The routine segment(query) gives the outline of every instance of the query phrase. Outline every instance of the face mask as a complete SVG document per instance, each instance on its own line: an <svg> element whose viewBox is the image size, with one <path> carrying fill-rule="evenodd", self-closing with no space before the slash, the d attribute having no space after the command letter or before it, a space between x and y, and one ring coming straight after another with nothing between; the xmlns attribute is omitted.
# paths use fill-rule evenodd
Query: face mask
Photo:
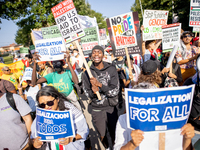
<svg viewBox="0 0 200 150"><path fill-rule="evenodd" d="M61 73L63 69L62 66L55 66L54 69L57 73Z"/></svg>
<svg viewBox="0 0 200 150"><path fill-rule="evenodd" d="M77 56L78 54L79 53L74 53L74 56Z"/></svg>

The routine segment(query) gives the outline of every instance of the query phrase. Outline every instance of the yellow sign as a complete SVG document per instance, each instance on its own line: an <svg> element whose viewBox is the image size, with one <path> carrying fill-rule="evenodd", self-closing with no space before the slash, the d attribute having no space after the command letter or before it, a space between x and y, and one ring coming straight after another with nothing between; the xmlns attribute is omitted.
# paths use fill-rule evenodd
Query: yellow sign
<svg viewBox="0 0 200 150"><path fill-rule="evenodd" d="M23 75L24 67L24 63L21 61L17 61L17 62L9 64L6 64L0 63L0 78L3 74L2 69L4 66L8 66L11 70L11 73L14 73L18 76Z"/></svg>

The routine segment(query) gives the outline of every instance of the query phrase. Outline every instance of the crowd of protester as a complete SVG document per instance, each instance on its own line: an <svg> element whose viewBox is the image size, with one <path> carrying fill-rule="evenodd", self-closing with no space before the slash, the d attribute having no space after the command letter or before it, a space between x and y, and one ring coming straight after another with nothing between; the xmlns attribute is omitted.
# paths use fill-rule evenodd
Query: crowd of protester
<svg viewBox="0 0 200 150"><path fill-rule="evenodd" d="M64 145L65 149L78 150L91 148L85 144L90 134L86 119L82 111L82 104L81 99L82 95L86 96L90 103L91 109L92 122L105 149L127 150L132 149L138 149L140 144L144 138L144 132L140 130L134 130L128 129L126 118L124 88L143 89L151 89L175 87L185 85L193 84L192 77L197 73L196 64L196 59L200 52L199 47L199 39L193 35L190 31L186 31L181 34L181 44L177 51L170 68L165 68L171 52L163 53L160 58L157 49L162 49L162 40L143 41L142 46L141 60L137 61L130 55L130 60L131 68L128 68L127 57L120 56L115 58L113 54L112 50L108 51L102 46L97 45L93 47L92 51L87 60L93 77L90 78L77 48L69 48L65 53L64 59L50 62L38 61L41 57L36 53L25 57L32 69L32 78L26 79L25 84L21 86L20 82L21 78L11 71L9 67L5 66L2 70L3 74L0 81L0 116L1 120L0 125L0 149L9 150L17 150L21 149L26 150L34 149L45 150L52 150L52 142L44 142L40 141L40 137L36 137L36 122L35 118L36 110L36 106L45 109L58 111L71 110L73 116L75 132L76 136L72 138L64 138L59 139L61 145ZM183 137L183 150L190 150L194 144L200 137L200 127L192 121L199 120L199 115L197 112L190 121L181 128ZM9 103L8 99L13 99L15 104L15 108ZM100 92L101 100L97 98L96 92ZM123 109L123 113L118 113Z"/></svg>

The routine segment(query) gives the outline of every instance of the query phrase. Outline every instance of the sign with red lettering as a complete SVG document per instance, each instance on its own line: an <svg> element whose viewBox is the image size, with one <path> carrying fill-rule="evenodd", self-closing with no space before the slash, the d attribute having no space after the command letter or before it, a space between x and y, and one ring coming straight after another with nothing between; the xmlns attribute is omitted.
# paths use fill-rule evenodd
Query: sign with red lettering
<svg viewBox="0 0 200 150"><path fill-rule="evenodd" d="M196 26L200 27L200 0L191 0L190 9L190 15L189 22L189 26Z"/></svg>
<svg viewBox="0 0 200 150"><path fill-rule="evenodd" d="M69 43L82 37L85 36L84 30L81 27L81 25L79 19L77 15L77 12L74 5L72 0L65 0L60 3L52 8L51 9L52 12L54 16L56 22L60 31L60 32L66 43Z"/></svg>
<svg viewBox="0 0 200 150"><path fill-rule="evenodd" d="M169 13L168 11L156 10L144 10L143 21L144 28L145 28L143 32L143 40L145 41L158 39L162 39L162 27L160 26L167 25L168 13Z"/></svg>
<svg viewBox="0 0 200 150"><path fill-rule="evenodd" d="M98 26L94 26L96 27L85 28L84 31L86 36L82 38L81 39L82 46L83 52L85 56L92 52L92 49L94 46L99 44L99 40L98 31L99 31Z"/></svg>
<svg viewBox="0 0 200 150"><path fill-rule="evenodd" d="M111 42L112 50L114 51L114 55L117 56L122 56L126 55L125 52L125 47L127 47L129 52L129 54L134 54L141 53L140 49L142 48L137 45L141 45L141 39L140 41L141 34L140 34L138 14L137 12L131 12L113 17L112 17L106 20L109 33Z"/></svg>

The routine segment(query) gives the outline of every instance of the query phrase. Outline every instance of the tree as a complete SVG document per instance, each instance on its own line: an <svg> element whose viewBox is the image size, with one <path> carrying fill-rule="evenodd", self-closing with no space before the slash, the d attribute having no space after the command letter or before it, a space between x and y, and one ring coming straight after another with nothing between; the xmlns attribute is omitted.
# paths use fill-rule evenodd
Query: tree
<svg viewBox="0 0 200 150"><path fill-rule="evenodd" d="M0 0L0 22L1 24L1 19L5 19L9 20L11 19L13 20L19 18L21 16L25 15L27 12L27 8L31 7L30 6L29 0Z"/></svg>
<svg viewBox="0 0 200 150"><path fill-rule="evenodd" d="M145 0L141 0L143 11L144 9L155 10L167 10L169 11L168 20L168 24L171 24L172 22L172 15L173 13L177 15L179 20L178 22L182 23L182 26L183 30L189 30L189 22L190 4L190 0L183 0L185 1L179 0ZM139 15L139 19L140 19L142 25L142 17L139 0L135 0L135 2L131 8L131 11L137 11Z"/></svg>
<svg viewBox="0 0 200 150"><path fill-rule="evenodd" d="M31 40L30 36L28 36L24 37L24 34L25 33L30 35L31 31L31 29L34 29L44 27L51 26L56 24L52 13L50 9L62 1L60 0L32 0L28 2L31 4L26 13L26 14L21 20L17 22L17 24L20 28L17 33L16 38L16 42L19 44L24 44L27 46L30 46L25 44L31 44L29 43L31 42L27 42ZM78 14L82 15L86 15L92 17L94 17L94 15L97 19L97 24L98 22L100 28L104 28L106 27L106 23L104 20L104 18L101 13L98 13L91 9L91 8L90 4L85 2L85 0L73 0L75 6ZM23 39L25 40L21 40L23 37L25 38Z"/></svg>

